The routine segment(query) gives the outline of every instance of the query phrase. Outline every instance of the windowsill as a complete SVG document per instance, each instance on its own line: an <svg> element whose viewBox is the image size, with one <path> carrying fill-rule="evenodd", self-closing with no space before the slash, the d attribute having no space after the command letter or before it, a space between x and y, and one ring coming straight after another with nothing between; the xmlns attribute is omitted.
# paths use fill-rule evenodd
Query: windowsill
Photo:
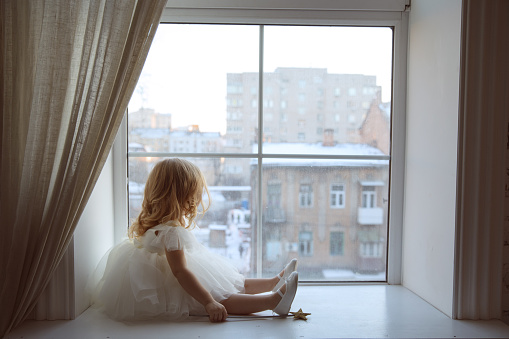
<svg viewBox="0 0 509 339"><path fill-rule="evenodd" d="M451 319L402 286L396 285L371 284L367 285L315 286L306 285L300 286L291 311L300 309L310 314L307 321L301 320L270 318L255 319L231 318L224 324L211 324L204 318L195 318L185 322L171 323L160 321L150 321L128 324L112 321L91 307L74 321L27 321L5 338L35 337L42 338L70 338L83 337L92 338L105 337L138 338L142 337L146 339L168 337L177 338L237 338L241 332L243 338L254 338L275 337L279 338L370 337L406 338L415 337L439 337L443 338L480 337L505 338L509 337L509 326L497 320L487 321L460 321ZM271 315L271 312L263 312L262 315Z"/></svg>

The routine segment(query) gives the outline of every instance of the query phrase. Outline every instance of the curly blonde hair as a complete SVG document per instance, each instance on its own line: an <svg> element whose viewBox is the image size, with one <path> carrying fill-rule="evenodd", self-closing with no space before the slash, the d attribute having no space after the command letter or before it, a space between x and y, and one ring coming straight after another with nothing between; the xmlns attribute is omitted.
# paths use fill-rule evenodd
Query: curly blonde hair
<svg viewBox="0 0 509 339"><path fill-rule="evenodd" d="M157 163L149 175L145 186L144 197L141 211L129 229L129 237L132 238L141 236L150 228L169 221L174 220L180 223L180 225L186 228L190 227L198 214L198 207L201 206L203 210L201 213L205 212L209 206L205 207L202 200L202 195L205 191L210 203L210 195L203 175L199 168L189 161L177 158L172 158L163 160Z"/></svg>

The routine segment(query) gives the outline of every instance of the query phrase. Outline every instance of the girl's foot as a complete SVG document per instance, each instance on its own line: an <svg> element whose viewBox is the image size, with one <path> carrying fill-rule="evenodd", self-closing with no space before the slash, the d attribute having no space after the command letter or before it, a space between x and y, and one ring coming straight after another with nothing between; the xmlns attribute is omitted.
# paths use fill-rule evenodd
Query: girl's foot
<svg viewBox="0 0 509 339"><path fill-rule="evenodd" d="M275 292L279 290L281 286L283 286L286 280L290 275L290 274L296 270L297 266L297 259L293 258L285 267L276 277L278 280L276 284L272 290L272 292Z"/></svg>
<svg viewBox="0 0 509 339"><path fill-rule="evenodd" d="M286 281L286 284L280 289L276 292L282 297L277 306L272 310L279 315L284 316L288 315L297 290L298 284L298 272L292 272Z"/></svg>

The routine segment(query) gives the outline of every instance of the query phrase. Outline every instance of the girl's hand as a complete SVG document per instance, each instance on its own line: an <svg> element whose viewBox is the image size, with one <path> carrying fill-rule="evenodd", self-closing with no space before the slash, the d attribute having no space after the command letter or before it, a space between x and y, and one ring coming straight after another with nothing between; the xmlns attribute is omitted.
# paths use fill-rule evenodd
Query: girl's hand
<svg viewBox="0 0 509 339"><path fill-rule="evenodd" d="M225 321L228 315L226 309L223 305L216 301L213 301L207 304L206 303L205 309L209 316L209 320L212 322L220 322Z"/></svg>

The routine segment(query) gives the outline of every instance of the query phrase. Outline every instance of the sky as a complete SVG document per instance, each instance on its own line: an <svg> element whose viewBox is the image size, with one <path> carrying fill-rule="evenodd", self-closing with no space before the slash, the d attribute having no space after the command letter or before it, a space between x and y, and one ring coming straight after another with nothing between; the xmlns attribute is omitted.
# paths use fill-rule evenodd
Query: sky
<svg viewBox="0 0 509 339"><path fill-rule="evenodd" d="M137 86L129 104L129 111L134 112L142 107L155 109L158 113L172 113L172 126L176 127L198 124L201 131L219 131L224 134L226 127L226 73L257 72L259 67L259 43L260 27L253 25L210 25L160 24L157 31ZM377 85L382 86L382 101L390 101L392 65L392 29L385 27L315 27L293 26L264 26L264 72L273 72L277 67L327 68L329 74L353 74L376 75Z"/></svg>

